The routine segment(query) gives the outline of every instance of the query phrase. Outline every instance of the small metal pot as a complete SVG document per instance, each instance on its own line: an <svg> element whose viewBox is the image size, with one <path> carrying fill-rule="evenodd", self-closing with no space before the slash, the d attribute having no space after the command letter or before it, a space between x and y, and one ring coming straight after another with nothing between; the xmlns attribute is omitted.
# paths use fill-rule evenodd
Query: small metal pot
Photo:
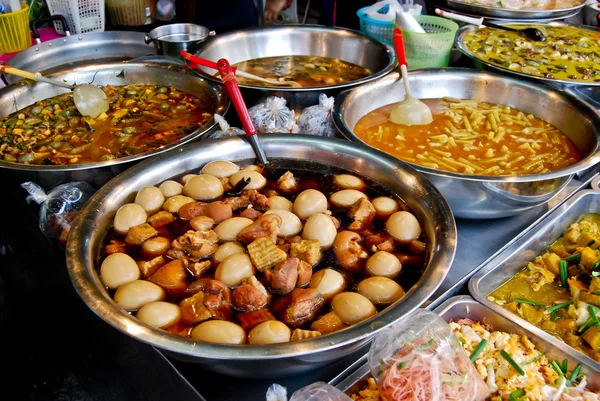
<svg viewBox="0 0 600 401"><path fill-rule="evenodd" d="M366 146L342 140L303 135L277 134L261 134L261 143L271 163L279 168L294 168L326 173L330 166L355 172L380 184L404 200L420 222L428 247L425 270L418 281L403 298L371 318L341 331L301 341L266 345L234 345L214 344L183 338L145 324L117 305L103 286L98 273L98 260L106 233L110 227L118 208L134 199L136 192L145 186L156 185L168 179L189 172L197 172L207 162L215 160L229 160L233 162L255 162L255 154L246 139L237 137L192 144L177 152L171 152L140 164L124 172L99 190L86 204L79 214L70 231L67 246L67 264L70 277L76 290L83 300L101 319L129 336L150 344L181 360L200 364L204 368L232 376L255 377L281 377L308 371L350 354L369 341L376 333L424 304L440 285L450 269L456 248L456 227L448 204L430 182L405 163Z"/></svg>
<svg viewBox="0 0 600 401"><path fill-rule="evenodd" d="M506 105L534 115L552 124L566 134L574 143L583 158L578 163L562 169L542 174L519 176L480 176L443 171L409 163L433 182L449 203L456 217L481 219L505 217L518 214L546 203L566 186L576 173L590 168L600 162L600 115L586 103L567 93L539 84L502 75L461 68L439 69L416 70L409 73L410 86L414 96L418 98L439 98L447 96L463 99L472 99ZM355 125L363 116L380 107L401 101L405 94L400 75L393 73L378 81L341 93L336 99L333 116L335 124L344 137L356 142L362 142L353 132Z"/></svg>
<svg viewBox="0 0 600 401"><path fill-rule="evenodd" d="M197 56L215 61L225 57L232 65L247 60L267 57L297 55L306 55L336 58L367 68L373 73L369 76L358 80L327 86L298 88L265 86L260 84L240 84L241 91L247 104L253 105L271 96L283 97L287 102L287 106L294 110L298 117L305 107L316 105L320 94L324 93L328 96L336 96L340 91L373 81L386 75L392 71L395 65L395 53L391 47L363 35L359 32L347 29L305 25L293 25L289 26L271 26L264 28L253 28L218 35L203 44L201 49L194 52ZM192 70L203 78L222 85L220 78L215 77L217 71L201 66L199 70Z"/></svg>
<svg viewBox="0 0 600 401"><path fill-rule="evenodd" d="M206 40L211 36L215 36L215 32L210 30L204 26L186 23L174 24L161 26L154 29L144 36L146 44L154 43L158 54L173 57L178 57L181 50L187 51L190 47Z"/></svg>

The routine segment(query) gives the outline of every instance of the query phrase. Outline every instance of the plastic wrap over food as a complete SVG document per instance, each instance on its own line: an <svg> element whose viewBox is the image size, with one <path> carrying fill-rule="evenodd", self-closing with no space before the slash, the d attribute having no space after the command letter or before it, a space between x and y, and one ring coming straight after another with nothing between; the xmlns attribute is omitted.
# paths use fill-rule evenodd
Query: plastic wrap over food
<svg viewBox="0 0 600 401"><path fill-rule="evenodd" d="M211 140L212 139L226 138L234 136L245 135L245 133L241 128L231 127L224 117L217 113L214 113L214 121L218 123L219 129L211 136Z"/></svg>
<svg viewBox="0 0 600 401"><path fill-rule="evenodd" d="M427 310L419 309L398 323L377 335L369 351L368 360L373 376L378 383L381 401L484 401L490 395L487 387L464 351L448 324L436 314Z"/></svg>
<svg viewBox="0 0 600 401"><path fill-rule="evenodd" d="M305 108L298 119L298 125L301 133L312 135L316 135L328 137L336 137L336 129L333 122L332 114L335 98L333 97L328 97L324 94L320 94L319 99L319 104Z"/></svg>
<svg viewBox="0 0 600 401"><path fill-rule="evenodd" d="M41 205L39 213L39 225L40 229L47 237L56 238L64 242L66 240L71 224L78 212L92 195L95 191L90 185L85 182L73 182L60 185L54 188L47 195L41 187L32 182L26 182L20 185L29 193L26 201L34 201Z"/></svg>
<svg viewBox="0 0 600 401"><path fill-rule="evenodd" d="M324 382L317 382L300 389L293 393L289 401L352 401L352 399L336 388Z"/></svg>
<svg viewBox="0 0 600 401"><path fill-rule="evenodd" d="M295 122L295 112L287 107L285 99L278 97L268 97L264 103L260 103L250 108L249 113L256 130L260 133L294 133L300 131Z"/></svg>
<svg viewBox="0 0 600 401"><path fill-rule="evenodd" d="M266 401L286 401L288 400L287 395L287 388L278 384L275 383L268 388L266 395Z"/></svg>

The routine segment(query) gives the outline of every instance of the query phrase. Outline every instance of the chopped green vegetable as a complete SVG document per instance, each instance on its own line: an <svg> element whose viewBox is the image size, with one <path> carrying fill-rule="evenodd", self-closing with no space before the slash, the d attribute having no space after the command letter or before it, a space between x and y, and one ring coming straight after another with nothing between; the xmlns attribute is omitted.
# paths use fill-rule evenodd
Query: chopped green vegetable
<svg viewBox="0 0 600 401"><path fill-rule="evenodd" d="M543 307L547 306L545 304L540 302L522 298L514 298L512 302L521 303L532 305L538 307Z"/></svg>
<svg viewBox="0 0 600 401"><path fill-rule="evenodd" d="M567 307L573 304L573 301L569 301L551 307L546 310L550 313L551 313L555 312L559 310Z"/></svg>
<svg viewBox="0 0 600 401"><path fill-rule="evenodd" d="M509 400L512 401L513 401L525 395L525 391L524 389L520 389L514 391L509 394Z"/></svg>
<svg viewBox="0 0 600 401"><path fill-rule="evenodd" d="M581 256L581 254L579 253L575 253L563 259L564 261L568 262L580 260Z"/></svg>
<svg viewBox="0 0 600 401"><path fill-rule="evenodd" d="M538 360L542 358L544 355L540 353L540 354L536 356L536 357L531 360L527 362L523 363L523 367L524 366L534 363Z"/></svg>
<svg viewBox="0 0 600 401"><path fill-rule="evenodd" d="M508 361L511 366L522 376L525 375L525 372L519 364L504 350L501 350L501 354L504 359Z"/></svg>
<svg viewBox="0 0 600 401"><path fill-rule="evenodd" d="M559 376L559 377L563 377L564 375L564 374L561 368L556 361L552 361L550 365L556 372Z"/></svg>
<svg viewBox="0 0 600 401"><path fill-rule="evenodd" d="M561 366L561 370L566 374L568 371L568 360L566 359L564 359Z"/></svg>
<svg viewBox="0 0 600 401"><path fill-rule="evenodd" d="M401 369L407 366L409 362L410 361L406 361L402 362L397 365L397 369Z"/></svg>
<svg viewBox="0 0 600 401"><path fill-rule="evenodd" d="M475 361L480 354L483 350L487 344L489 342L485 339L482 339L481 341L471 354L469 358L472 361L470 362L475 362Z"/></svg>
<svg viewBox="0 0 600 401"><path fill-rule="evenodd" d="M565 260L564 259L560 261L560 274L562 286L563 288L567 288L567 274L568 276L567 269L567 264Z"/></svg>
<svg viewBox="0 0 600 401"><path fill-rule="evenodd" d="M572 381L576 380L579 375L580 371L581 371L582 365L580 362L572 372L570 376L570 380Z"/></svg>

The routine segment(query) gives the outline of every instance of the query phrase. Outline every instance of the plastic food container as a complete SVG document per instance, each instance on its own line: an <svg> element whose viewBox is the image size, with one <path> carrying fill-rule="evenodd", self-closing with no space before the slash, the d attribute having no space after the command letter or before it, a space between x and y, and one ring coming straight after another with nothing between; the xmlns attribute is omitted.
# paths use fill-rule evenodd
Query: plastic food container
<svg viewBox="0 0 600 401"><path fill-rule="evenodd" d="M23 4L20 11L13 12L4 14L0 14L0 42L0 53L11 53L20 51L29 47L32 45L32 41L30 31L28 13L29 7L27 4Z"/></svg>
<svg viewBox="0 0 600 401"><path fill-rule="evenodd" d="M145 0L106 0L107 9L113 25L137 26L146 24L146 5Z"/></svg>
<svg viewBox="0 0 600 401"><path fill-rule="evenodd" d="M403 34L407 60L409 69L432 68L447 67L450 61L451 53L457 31L459 27L456 23L447 19L433 16L418 15L413 16L422 27L426 33L418 33L409 31L402 29Z"/></svg>
<svg viewBox="0 0 600 401"><path fill-rule="evenodd" d="M69 26L71 32L76 33L103 32L105 28L105 13L104 0L46 0L51 15L60 15L64 16ZM65 34L62 24L54 22L55 30L60 34Z"/></svg>

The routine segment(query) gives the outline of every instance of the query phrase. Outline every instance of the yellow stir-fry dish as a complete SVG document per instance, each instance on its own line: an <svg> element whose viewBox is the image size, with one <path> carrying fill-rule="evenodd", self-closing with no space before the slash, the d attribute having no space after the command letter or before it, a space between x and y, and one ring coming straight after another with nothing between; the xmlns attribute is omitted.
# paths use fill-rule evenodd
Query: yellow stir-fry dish
<svg viewBox="0 0 600 401"><path fill-rule="evenodd" d="M566 360L562 361L551 360L539 351L528 337L496 330L485 323L468 319L460 319L449 324L454 334L462 344L465 352L469 356L491 393L490 401L600 401L600 395L587 390L588 379L581 371L581 364L570 363ZM379 389L376 380L370 376L357 390L350 395L354 401L402 401L399 399L387 399Z"/></svg>
<svg viewBox="0 0 600 401"><path fill-rule="evenodd" d="M467 49L474 55L484 61L507 69L535 76L561 80L567 80L593 82L600 82L600 32L588 30L571 26L551 25L510 25L514 28L519 29L530 27L542 30L546 37L546 41L534 41L518 33L486 27L478 29L465 35L463 42Z"/></svg>
<svg viewBox="0 0 600 401"><path fill-rule="evenodd" d="M600 214L586 214L577 222L571 225L567 231L509 281L489 295L488 299L502 306L547 332L562 340L570 346L600 362L600 275Z"/></svg>
<svg viewBox="0 0 600 401"><path fill-rule="evenodd" d="M415 126L396 125L388 119L395 104L388 105L370 112L359 120L354 129L354 133L363 141L372 146L402 160L435 169L472 175L496 176L501 175L527 175L544 173L560 169L573 164L580 160L579 154L572 141L562 132L550 124L532 115L510 107L473 100L463 100L448 97L441 99L426 99L422 100L432 109L433 122L427 125Z"/></svg>

